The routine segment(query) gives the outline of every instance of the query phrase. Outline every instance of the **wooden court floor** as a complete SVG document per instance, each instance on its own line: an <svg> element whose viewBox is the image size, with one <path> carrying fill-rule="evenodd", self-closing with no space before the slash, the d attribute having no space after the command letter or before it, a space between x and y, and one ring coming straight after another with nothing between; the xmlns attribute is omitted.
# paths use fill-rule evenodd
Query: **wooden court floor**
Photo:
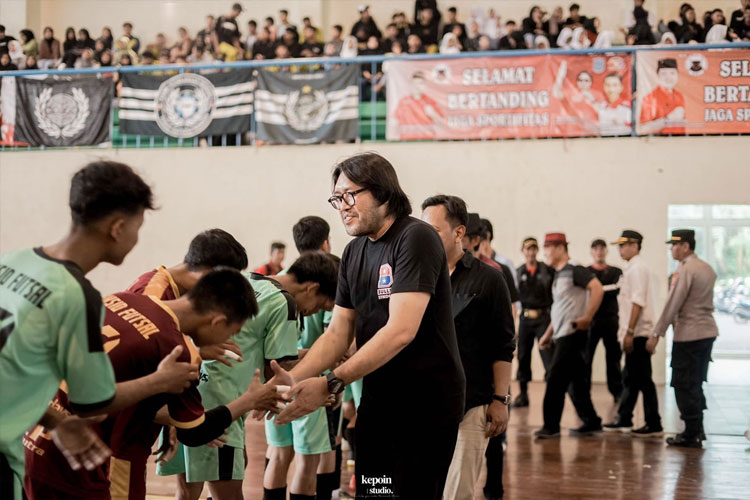
<svg viewBox="0 0 750 500"><path fill-rule="evenodd" d="M705 425L708 438L702 450L666 448L663 438L639 439L621 435L603 434L595 437L577 438L567 436L567 429L577 426L578 421L571 403L567 400L562 424L563 430L561 439L543 441L533 440L533 433L542 423L541 406L544 390L544 383L531 383L530 388L531 407L511 410L504 474L505 499L610 499L614 500L655 499L750 499L750 442L743 435L750 425L750 386L706 386L709 409L706 415ZM248 451L249 461L244 484L245 500L261 500L265 445L263 424L247 421ZM658 387L663 422L667 432L679 432L681 426L672 391L667 387ZM605 422L611 420L616 408L604 384L593 384L592 395L595 407ZM173 479L156 477L153 466L149 467L148 492L152 499L174 497ZM643 424L643 413L639 402L635 416L636 425ZM475 500L482 500L483 475L479 481ZM349 483L346 476L341 484Z"/></svg>

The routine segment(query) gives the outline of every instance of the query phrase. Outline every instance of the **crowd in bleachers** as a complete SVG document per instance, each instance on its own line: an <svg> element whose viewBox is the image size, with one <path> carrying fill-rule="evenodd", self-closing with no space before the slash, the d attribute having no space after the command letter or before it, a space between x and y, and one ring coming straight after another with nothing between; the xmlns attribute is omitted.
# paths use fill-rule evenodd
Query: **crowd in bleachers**
<svg viewBox="0 0 750 500"><path fill-rule="evenodd" d="M5 32L5 27L0 25L0 71L20 69L77 68L162 64L180 64L257 59L275 59L383 54L452 53L475 51L563 48L584 49L589 47L606 48L615 44L615 31L601 29L598 17L587 15L577 3L570 4L567 17L560 6L549 13L537 6L530 7L529 16L519 22L504 18L494 9L471 8L470 17L463 19L455 6L441 13L435 0L416 0L412 19L404 11L394 12L388 24L379 24L371 15L367 5L359 5L359 19L348 31L339 25L329 27L327 35L306 16L300 26L293 24L286 9L280 9L277 19L268 16L260 22L251 18L243 31L236 20L244 8L238 3L233 5L230 12L221 16L207 15L204 26L193 35L186 27L179 27L173 40L161 32L150 43L142 43L130 22L123 23L121 35L116 40L110 27L104 27L99 38L93 38L87 29L68 27L61 41L51 27L46 27L40 39L29 29L21 30L17 39ZM689 3L681 4L676 21L657 20L644 4L645 0L635 0L620 28L628 45L699 43L719 43L735 41L750 41L750 0L743 0L728 20L720 8L699 15Z"/></svg>

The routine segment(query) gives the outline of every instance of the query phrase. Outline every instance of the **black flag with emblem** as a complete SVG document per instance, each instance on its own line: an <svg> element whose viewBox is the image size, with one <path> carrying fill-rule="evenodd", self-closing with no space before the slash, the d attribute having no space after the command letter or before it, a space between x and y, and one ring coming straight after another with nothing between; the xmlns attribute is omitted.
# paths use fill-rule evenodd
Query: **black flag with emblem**
<svg viewBox="0 0 750 500"><path fill-rule="evenodd" d="M256 92L256 111L257 135L259 140L283 144L311 144L324 142L351 141L358 137L359 94L358 79L360 65L349 65L339 69L313 73L292 73L261 70L258 75L258 88Z"/></svg>
<svg viewBox="0 0 750 500"><path fill-rule="evenodd" d="M251 69L237 69L230 71L206 74L184 73L172 76L155 76L126 73L121 76L123 84L118 102L119 125L121 133L128 134L185 138L242 133L250 130L251 116L253 109L253 91L255 87Z"/></svg>
<svg viewBox="0 0 750 500"><path fill-rule="evenodd" d="M32 78L16 78L16 108L15 141L35 146L73 146L94 145L109 141L109 131L110 113L114 87L112 79L108 77L85 76L83 77L61 77L40 79Z"/></svg>

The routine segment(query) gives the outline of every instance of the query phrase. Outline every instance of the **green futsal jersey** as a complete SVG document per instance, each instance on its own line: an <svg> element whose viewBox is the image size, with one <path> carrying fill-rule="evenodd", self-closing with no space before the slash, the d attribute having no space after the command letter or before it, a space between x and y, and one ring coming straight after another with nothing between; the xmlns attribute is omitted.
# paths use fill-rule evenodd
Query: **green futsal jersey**
<svg viewBox="0 0 750 500"><path fill-rule="evenodd" d="M104 313L101 296L85 277L81 269L72 262L53 259L39 248L15 251L0 256L0 382L0 453L6 456L18 479L24 472L22 435L39 421L62 382L66 381L70 402L75 410L88 411L109 405L115 394L115 379L110 361L103 349L101 327Z"/></svg>
<svg viewBox="0 0 750 500"><path fill-rule="evenodd" d="M201 368L201 380L199 386L205 408L213 408L220 405L224 405L236 399L246 391L256 369L260 369L262 380L266 360L277 360L297 357L297 342L299 338L299 326L296 305L291 295L282 289L279 282L255 273L243 273L248 279L255 293L259 311L257 315L245 323L239 333L233 336L232 340L237 343L242 353L243 361L239 363L233 361L233 366L229 367L217 361L205 361ZM245 443L243 423L241 419L232 423L226 437L228 446L243 448Z"/></svg>
<svg viewBox="0 0 750 500"><path fill-rule="evenodd" d="M310 316L306 316L302 318L302 331L298 346L299 349L307 349L311 348L313 344L325 331L331 320L332 312L328 311L319 311L319 312Z"/></svg>

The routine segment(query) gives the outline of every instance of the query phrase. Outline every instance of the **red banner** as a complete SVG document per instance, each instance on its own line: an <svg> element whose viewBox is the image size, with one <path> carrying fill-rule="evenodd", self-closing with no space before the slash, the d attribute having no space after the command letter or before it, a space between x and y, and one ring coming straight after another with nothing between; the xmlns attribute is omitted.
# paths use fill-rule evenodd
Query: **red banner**
<svg viewBox="0 0 750 500"><path fill-rule="evenodd" d="M614 55L550 56L539 56L451 59L418 61L386 61L388 122L386 133L388 140L482 139L544 137L570 137L600 135L631 135L631 60L629 55Z"/></svg>
<svg viewBox="0 0 750 500"><path fill-rule="evenodd" d="M733 50L691 51L645 51L637 53L638 123L638 133L642 135L657 134L687 134L750 133L750 52L746 49Z"/></svg>

